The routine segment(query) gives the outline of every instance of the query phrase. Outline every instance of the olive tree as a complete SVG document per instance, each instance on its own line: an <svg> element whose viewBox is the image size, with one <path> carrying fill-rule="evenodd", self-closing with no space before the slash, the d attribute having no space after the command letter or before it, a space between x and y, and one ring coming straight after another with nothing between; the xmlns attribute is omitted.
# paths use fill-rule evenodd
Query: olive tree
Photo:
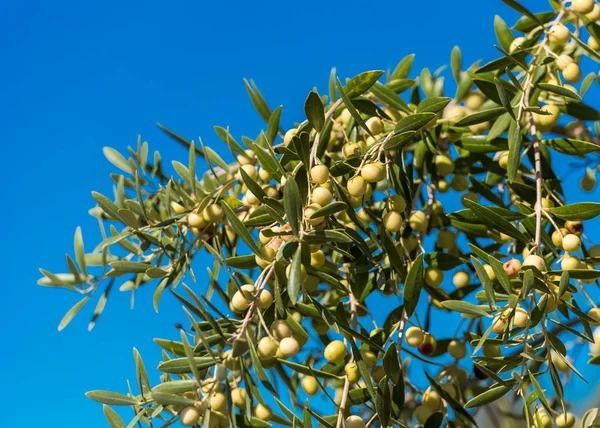
<svg viewBox="0 0 600 428"><path fill-rule="evenodd" d="M124 154L107 147L103 152L116 169L114 198L93 192L97 206L91 210L99 225L103 241L91 252L85 253L81 230L76 230L74 258L67 256L68 273L54 274L42 269L41 285L66 288L84 296L63 317L60 330L93 298L97 301L92 323L100 316L112 286L133 294L141 287L153 287L156 310L162 297L178 299L187 318L177 337L154 339L162 351L159 379L151 379L135 349L136 379L125 392L90 391L87 397L104 404L104 414L112 428L127 426L112 406L129 406L134 412L129 426L265 426L336 427L394 426L457 427L483 426L572 427L579 416L584 427L600 426L597 408L576 416L563 388L566 378L582 375L571 359L575 353L591 351L588 365L600 365L600 310L597 306L600 250L585 233L585 222L600 214L598 201L571 203L554 166L571 162L584 192L593 192L599 157L600 112L582 100L590 87L600 80L593 72L584 77L581 69L600 61L600 5L591 0L550 1L550 10L535 14L514 0L502 1L522 15L511 28L499 17L495 18L498 58L483 65L478 62L465 69L459 48L453 48L449 73L455 82L454 97L446 97L444 70L412 72L413 55L403 58L393 71L367 71L343 82L332 69L327 96L311 90L304 104L305 117L289 130L280 126L281 106L272 111L254 83L245 81L252 104L267 124L257 136L237 139L224 127L213 128L233 157L187 139L162 126L167 135L189 149L189 158L165 168L161 155L140 140ZM440 337L431 319L452 318L454 335ZM443 198L460 200L460 209L447 213ZM208 270L209 282L196 281L197 270Z"/></svg>

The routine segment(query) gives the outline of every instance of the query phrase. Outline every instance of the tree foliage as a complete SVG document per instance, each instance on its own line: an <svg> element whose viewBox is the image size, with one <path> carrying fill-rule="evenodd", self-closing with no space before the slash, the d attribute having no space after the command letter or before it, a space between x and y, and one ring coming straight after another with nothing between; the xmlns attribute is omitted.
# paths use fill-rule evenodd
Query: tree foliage
<svg viewBox="0 0 600 428"><path fill-rule="evenodd" d="M500 57L485 64L475 63L465 69L458 46L452 51L450 69L457 91L447 97L443 69L413 73L413 55L403 58L392 72L367 71L343 82L332 69L327 96L311 90L304 104L306 119L285 131L280 122L282 107L271 109L253 82L244 82L253 105L266 124L258 136L237 141L225 127L214 128L236 161L228 164L217 151L160 126L170 138L190 149L187 162L172 161L172 177L159 154L141 140L125 154L106 147L103 154L120 172L110 175L116 186L113 198L93 192L97 206L90 211L99 223L103 241L89 253L85 251L81 230L76 230L74 257L67 255L68 273L56 274L43 270L40 285L67 288L83 296L59 322L62 330L91 299L97 301L89 329L98 319L114 286L134 296L139 287L154 286L154 308L167 291L181 303L189 324L180 327L180 337L154 340L163 349L159 383L150 380L139 353L135 349L136 381L128 392L88 391L88 397L104 404L104 413L111 427L127 426L111 406L130 406L135 415L128 425L168 426L179 420L183 425L226 426L415 426L436 427L497 426L498 417L518 426L572 426L574 419L562 386L566 378L581 375L570 357L589 342L591 366L600 364L598 295L600 249L585 232L585 223L600 215L600 202L571 203L554 166L569 161L582 173L581 189L593 192L598 165L600 113L583 99L597 74L581 75L586 62L600 62L600 5L585 0L551 1L552 10L534 14L515 0L503 1L523 16L511 28L498 16L494 23ZM453 337L437 337L431 320L438 316L453 317L456 328ZM441 201L450 196L460 200L464 208L448 213ZM600 426L596 408L582 418L583 427ZM487 417L479 409L501 401L505 410ZM196 283L197 269L208 269L209 283Z"/></svg>

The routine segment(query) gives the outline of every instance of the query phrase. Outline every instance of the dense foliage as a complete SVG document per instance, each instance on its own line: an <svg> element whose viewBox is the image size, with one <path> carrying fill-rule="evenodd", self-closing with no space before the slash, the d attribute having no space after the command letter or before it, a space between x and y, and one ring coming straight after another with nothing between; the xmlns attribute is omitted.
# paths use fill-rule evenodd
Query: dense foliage
<svg viewBox="0 0 600 428"><path fill-rule="evenodd" d="M169 176L157 151L150 157L148 144L141 141L125 155L107 147L104 154L121 172L111 176L117 186L113 199L94 192L97 205L90 213L98 219L103 240L90 254L85 252L80 229L75 234L75 258L67 256L68 274L53 274L44 270L40 285L67 288L84 296L59 323L61 330L93 296L98 298L90 329L102 311L113 286L133 295L142 286L153 286L155 309L166 290L181 302L190 324L180 326L181 338L154 340L163 350L160 382L151 382L136 350L137 381L126 394L97 390L87 396L104 404L104 412L112 428L126 426L110 405L131 406L135 415L129 425L167 426L178 421L185 426L322 426L326 427L403 426L498 426L500 418L515 426L571 427L575 418L562 384L570 376L581 376L569 357L576 347L591 347L589 364L600 365L600 346L598 297L600 249L585 232L585 222L600 214L600 202L571 203L553 167L557 162L575 162L583 191L593 192L598 165L600 112L581 100L598 76L581 74L586 62L600 62L600 6L591 0L551 1L551 11L533 14L514 0L503 1L522 15L512 28L496 16L499 58L483 65L476 63L464 70L458 47L451 54L451 73L457 85L454 97L445 96L443 71L422 70L417 78L410 78L413 55L404 58L392 72L368 71L342 83L332 69L327 97L311 91L304 104L306 119L288 131L280 128L281 107L271 111L254 83L245 82L252 103L267 125L256 138L242 137L241 144L224 128L214 127L237 161L228 165L215 150L162 128L170 137L189 148L188 163L171 162L177 176ZM453 316L456 331L452 337L436 337L432 317ZM460 199L465 208L446 213L442 201L446 192ZM194 271L206 269L204 252L212 257L208 283L196 283ZM594 408L583 419L583 427L600 426ZM487 417L480 409L502 401ZM198 179L199 161L208 167Z"/></svg>

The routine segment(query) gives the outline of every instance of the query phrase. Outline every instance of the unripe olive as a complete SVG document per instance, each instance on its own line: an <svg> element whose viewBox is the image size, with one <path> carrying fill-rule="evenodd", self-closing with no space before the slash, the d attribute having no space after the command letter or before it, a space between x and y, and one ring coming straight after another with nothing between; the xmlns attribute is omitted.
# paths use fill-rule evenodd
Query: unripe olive
<svg viewBox="0 0 600 428"><path fill-rule="evenodd" d="M535 428L552 428L553 423L551 418L550 417L546 412L540 411L538 410L534 418L535 422Z"/></svg>
<svg viewBox="0 0 600 428"><path fill-rule="evenodd" d="M529 320L529 316L526 310L522 308L518 307L515 309L515 313L512 320L513 321L513 325L518 328L525 328Z"/></svg>
<svg viewBox="0 0 600 428"><path fill-rule="evenodd" d="M269 246L263 246L259 248L259 252L260 256L255 254L255 260L259 267L264 269L275 259L276 253L274 249Z"/></svg>
<svg viewBox="0 0 600 428"><path fill-rule="evenodd" d="M399 231L402 225L402 217L398 212L394 211L388 211L383 218L383 224L386 230L392 233L395 233Z"/></svg>
<svg viewBox="0 0 600 428"><path fill-rule="evenodd" d="M323 207L327 205L332 201L333 197L332 193L328 189L324 187L318 187L313 190L311 197L311 201Z"/></svg>
<svg viewBox="0 0 600 428"><path fill-rule="evenodd" d="M522 265L520 261L517 259L511 259L503 264L503 269L509 278L515 278L517 277Z"/></svg>
<svg viewBox="0 0 600 428"><path fill-rule="evenodd" d="M494 333L499 335L503 333L506 325L505 321L503 317L498 316L494 319L493 323L493 327L492 330Z"/></svg>
<svg viewBox="0 0 600 428"><path fill-rule="evenodd" d="M523 263L522 266L533 266L535 267L542 272L546 272L546 264L545 259L537 255L530 255L525 258Z"/></svg>
<svg viewBox="0 0 600 428"><path fill-rule="evenodd" d="M430 390L423 393L422 400L422 405L426 406L433 410L434 412L437 411L441 404L441 399L439 395L436 391Z"/></svg>
<svg viewBox="0 0 600 428"><path fill-rule="evenodd" d="M319 336L326 335L329 330L329 326L324 322L317 321L316 319L312 319L311 324L311 325L315 331Z"/></svg>
<svg viewBox="0 0 600 428"><path fill-rule="evenodd" d="M381 366L377 366L372 369L371 374L371 378L377 385L386 374L384 368Z"/></svg>
<svg viewBox="0 0 600 428"><path fill-rule="evenodd" d="M338 119L341 123L346 124L352 119L352 116L348 109L344 108L346 109L343 109L338 118Z"/></svg>
<svg viewBox="0 0 600 428"><path fill-rule="evenodd" d="M269 307L270 307L273 302L274 298L272 294L269 290L265 289L263 289L258 296L257 305L260 309L265 309Z"/></svg>
<svg viewBox="0 0 600 428"><path fill-rule="evenodd" d="M508 167L509 158L510 154L509 151L506 151L502 152L498 160L499 165L501 168L506 170Z"/></svg>
<svg viewBox="0 0 600 428"><path fill-rule="evenodd" d="M456 237L455 233L449 230L443 230L438 233L437 240L437 246L444 249L450 249L454 247L456 243Z"/></svg>
<svg viewBox="0 0 600 428"><path fill-rule="evenodd" d="M185 406L179 413L180 421L183 426L191 426L195 425L199 422L201 415L197 408L193 406Z"/></svg>
<svg viewBox="0 0 600 428"><path fill-rule="evenodd" d="M411 214L409 219L409 223L411 227L415 232L420 233L425 232L427 228L426 217L425 213L422 211L416 211Z"/></svg>
<svg viewBox="0 0 600 428"><path fill-rule="evenodd" d="M296 355L300 351L300 346L297 340L292 337L286 337L280 340L279 348L279 352L283 359L288 358Z"/></svg>
<svg viewBox="0 0 600 428"><path fill-rule="evenodd" d="M360 379L360 373L357 364L354 362L349 362L351 363L347 363L344 369L347 378L350 383L357 383Z"/></svg>
<svg viewBox="0 0 600 428"><path fill-rule="evenodd" d="M417 347L423 343L425 335L423 331L419 327L413 326L407 329L405 333L405 338L408 345L412 347Z"/></svg>
<svg viewBox="0 0 600 428"><path fill-rule="evenodd" d="M571 3L571 10L575 12L585 14L589 13L593 10L594 6L594 0L572 0Z"/></svg>
<svg viewBox="0 0 600 428"><path fill-rule="evenodd" d="M339 363L345 359L347 354L347 350L346 346L342 341L338 340L334 340L329 343L326 347L324 351L324 356L327 361L331 363Z"/></svg>
<svg viewBox="0 0 600 428"><path fill-rule="evenodd" d="M185 207L178 203L174 201L171 201L170 204L172 210L177 214L181 214L185 212L186 211Z"/></svg>
<svg viewBox="0 0 600 428"><path fill-rule="evenodd" d="M307 275L305 280L303 284L304 288L304 290L310 293L315 292L318 288L318 286L320 282L319 278L313 275Z"/></svg>
<svg viewBox="0 0 600 428"><path fill-rule="evenodd" d="M509 53L512 53L518 50L519 47L526 41L525 37L516 37L511 43L509 47Z"/></svg>
<svg viewBox="0 0 600 428"><path fill-rule="evenodd" d="M588 13L586 15L587 18L592 21L598 21L600 18L600 4L595 3L591 11Z"/></svg>
<svg viewBox="0 0 600 428"><path fill-rule="evenodd" d="M405 211L406 207L406 202L404 198L400 195L392 195L389 199L389 208L394 211L397 212L401 213Z"/></svg>
<svg viewBox="0 0 600 428"><path fill-rule="evenodd" d="M484 264L483 267L487 275L491 281L495 281L496 279L496 274L494 270L489 264Z"/></svg>
<svg viewBox="0 0 600 428"><path fill-rule="evenodd" d="M461 197L461 202L464 206L465 205L465 201L468 200L477 203L479 199L478 195L474 192L470 191L466 193Z"/></svg>
<svg viewBox="0 0 600 428"><path fill-rule="evenodd" d="M434 156L434 162L436 166L436 169L439 175L445 177L450 174L454 171L454 163L452 159L448 156L443 154L438 155Z"/></svg>
<svg viewBox="0 0 600 428"><path fill-rule="evenodd" d="M327 182L329 178L329 171L328 167L322 164L314 166L313 166L310 171L310 175L313 181L314 181L319 184L323 184Z"/></svg>
<svg viewBox="0 0 600 428"><path fill-rule="evenodd" d="M384 164L377 162L371 162L373 163L368 163L364 165L361 171L361 176L368 182L375 183L381 181L385 178L386 173Z"/></svg>
<svg viewBox="0 0 600 428"><path fill-rule="evenodd" d="M243 169L246 174L251 178L254 180L256 180L258 176L258 174L257 170L255 166L251 164L247 164L245 165L241 165L239 169Z"/></svg>
<svg viewBox="0 0 600 428"><path fill-rule="evenodd" d="M597 40L597 39L592 36L590 36L587 40L587 45L592 49L595 51L596 51L600 50L600 44Z"/></svg>
<svg viewBox="0 0 600 428"><path fill-rule="evenodd" d="M346 159L352 159L357 157L357 156L360 152L360 147L358 143L350 142L351 143L346 143L342 148L342 153Z"/></svg>
<svg viewBox="0 0 600 428"><path fill-rule="evenodd" d="M418 240L416 236L412 234L411 234L406 237L401 238L401 243L409 252L414 250L418 245Z"/></svg>
<svg viewBox="0 0 600 428"><path fill-rule="evenodd" d="M581 236L583 232L583 223L580 221L573 221L567 220L564 225L565 227L569 232L570 233L578 235L576 236Z"/></svg>
<svg viewBox="0 0 600 428"><path fill-rule="evenodd" d="M415 408L415 409L413 414L419 424L424 425L432 414L436 412L433 409L428 406L424 405L420 405Z"/></svg>
<svg viewBox="0 0 600 428"><path fill-rule="evenodd" d="M271 409L267 406L259 403L254 409L254 416L261 420L266 421L270 420L273 414Z"/></svg>
<svg viewBox="0 0 600 428"><path fill-rule="evenodd" d="M423 355L428 356L432 355L434 353L437 346L437 342L435 338L430 334L426 334L425 336L422 344L418 346L418 348L419 352Z"/></svg>
<svg viewBox="0 0 600 428"><path fill-rule="evenodd" d="M245 389L246 388L238 388L240 387L232 389L231 394L232 402L234 406L240 409L244 409L246 406L246 401L247 393Z"/></svg>
<svg viewBox="0 0 600 428"><path fill-rule="evenodd" d="M442 179L438 180L438 181L436 185L438 191L443 194L448 192L447 191L450 189L450 185L446 180Z"/></svg>
<svg viewBox="0 0 600 428"><path fill-rule="evenodd" d="M348 193L352 196L359 198L363 196L367 190L368 184L362 176L356 176L350 179L349 179L347 183L347 187Z"/></svg>
<svg viewBox="0 0 600 428"><path fill-rule="evenodd" d="M597 258L600 257L600 246L598 245L593 245L588 251L589 256L593 258Z"/></svg>
<svg viewBox="0 0 600 428"><path fill-rule="evenodd" d="M585 174L580 180L580 185L581 189L585 192L591 192L595 189L596 183L596 177Z"/></svg>
<svg viewBox="0 0 600 428"><path fill-rule="evenodd" d="M483 95L481 93L477 92L472 92L466 97L465 102L465 106L470 109L473 110L477 110L483 103L485 99Z"/></svg>
<svg viewBox="0 0 600 428"><path fill-rule="evenodd" d="M567 64L567 65L562 71L563 78L570 83L576 83L580 81L582 77L582 73L578 64L574 63Z"/></svg>
<svg viewBox="0 0 600 428"><path fill-rule="evenodd" d="M574 61L572 57L566 54L561 54L556 60L555 62L558 69L562 71L566 66Z"/></svg>
<svg viewBox="0 0 600 428"><path fill-rule="evenodd" d="M574 252L578 251L581 245L581 242L580 237L574 234L567 234L567 235L563 237L562 244L564 250L568 252Z"/></svg>
<svg viewBox="0 0 600 428"><path fill-rule="evenodd" d="M296 128L292 128L287 131L284 136L284 145L286 146L290 144L293 138L293 137L297 135L298 129Z"/></svg>
<svg viewBox="0 0 600 428"><path fill-rule="evenodd" d="M564 270L573 270L578 269L580 265L580 261L577 257L573 256L567 256L562 259L561 264L561 269Z"/></svg>
<svg viewBox="0 0 600 428"><path fill-rule="evenodd" d="M555 24L550 28L549 33L549 38L550 42L561 45L566 43L570 37L570 33L569 29L565 26L561 24Z"/></svg>
<svg viewBox="0 0 600 428"><path fill-rule="evenodd" d="M286 320L280 319L279 320L275 320L271 326L271 333L275 339L280 341L284 338L292 336L292 330Z"/></svg>
<svg viewBox="0 0 600 428"><path fill-rule="evenodd" d="M310 254L312 255L310 256L311 260L310 262L312 267L318 268L324 265L326 260L326 258L324 252L320 250Z"/></svg>
<svg viewBox="0 0 600 428"><path fill-rule="evenodd" d="M498 357L502 356L500 346L496 345L491 345L493 346L487 346L483 347L483 353L485 357L492 358Z"/></svg>
<svg viewBox="0 0 600 428"><path fill-rule="evenodd" d="M575 417L572 413L566 412L568 413L562 413L557 416L556 415L555 422L558 428L572 428L575 424Z"/></svg>
<svg viewBox="0 0 600 428"><path fill-rule="evenodd" d="M363 420L359 416L355 415L351 415L346 418L345 423L345 427L348 428L365 428L365 424Z"/></svg>
<svg viewBox="0 0 600 428"><path fill-rule="evenodd" d="M305 376L301 381L301 386L306 395L313 396L318 392L319 386L317 381L314 377L310 376Z"/></svg>
<svg viewBox="0 0 600 428"><path fill-rule="evenodd" d="M371 117L366 121L366 125L369 130L373 135L377 135L383 132L384 128L383 122L377 117Z"/></svg>
<svg viewBox="0 0 600 428"><path fill-rule="evenodd" d="M600 308L596 307L590 309L587 315L591 318L595 320L595 322L593 322L589 321L590 325L596 326L600 325Z"/></svg>
<svg viewBox="0 0 600 428"><path fill-rule="evenodd" d="M235 312L242 312L246 310L250 306L251 300L246 298L243 293L238 290L234 294L231 299L231 306Z"/></svg>
<svg viewBox="0 0 600 428"><path fill-rule="evenodd" d="M224 352L222 356L224 360L225 366L228 369L232 371L236 371L240 369L240 362L238 358L236 357L232 357L232 352L233 351L229 350L225 352Z"/></svg>
<svg viewBox="0 0 600 428"><path fill-rule="evenodd" d="M467 112L464 107L459 105L454 104L452 105L448 105L444 110L443 115L444 119L446 119L451 122L456 122L466 116Z"/></svg>
<svg viewBox="0 0 600 428"><path fill-rule="evenodd" d="M206 221L212 223L220 221L223 218L224 214L223 210L220 205L215 203L207 206L203 211L203 215Z"/></svg>
<svg viewBox="0 0 600 428"><path fill-rule="evenodd" d="M470 276L466 271L460 270L453 275L453 284L458 288L466 287L470 282Z"/></svg>
<svg viewBox="0 0 600 428"><path fill-rule="evenodd" d="M426 267L424 274L424 279L425 283L434 288L438 287L443 282L444 276L444 272L439 269L431 267Z"/></svg>
<svg viewBox="0 0 600 428"><path fill-rule="evenodd" d="M562 243L563 237L570 233L569 232L568 230L563 228L560 228L560 232L556 230L552 233L551 239L554 245L558 248L562 249L563 247Z"/></svg>
<svg viewBox="0 0 600 428"><path fill-rule="evenodd" d="M459 341L454 339L449 342L447 350L450 355L454 358L458 360L462 359L466 356L467 350L465 344Z"/></svg>
<svg viewBox="0 0 600 428"><path fill-rule="evenodd" d="M323 222L325 218L323 216L313 217L313 214L320 209L322 209L320 205L316 203L312 203L304 208L304 216L308 223L314 226L319 224Z"/></svg>
<svg viewBox="0 0 600 428"><path fill-rule="evenodd" d="M361 349L360 351L361 357L368 369L369 368L374 367L377 363L377 355L373 352L366 349Z"/></svg>
<svg viewBox="0 0 600 428"><path fill-rule="evenodd" d="M227 401L225 396L224 394L220 392L216 392L211 395L210 400L210 404L211 408L216 410L219 411L226 409L226 405Z"/></svg>
<svg viewBox="0 0 600 428"><path fill-rule="evenodd" d="M187 219L188 224L190 227L194 227L200 229L206 226L207 222L203 216L193 212L192 212L188 214Z"/></svg>
<svg viewBox="0 0 600 428"><path fill-rule="evenodd" d="M267 182L271 181L273 177L269 171L263 168L260 168L258 174L259 178L265 182Z"/></svg>

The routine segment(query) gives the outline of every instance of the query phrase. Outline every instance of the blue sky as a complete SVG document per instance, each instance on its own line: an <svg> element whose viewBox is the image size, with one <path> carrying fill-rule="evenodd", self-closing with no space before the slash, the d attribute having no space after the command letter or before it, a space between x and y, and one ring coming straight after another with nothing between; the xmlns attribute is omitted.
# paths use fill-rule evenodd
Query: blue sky
<svg viewBox="0 0 600 428"><path fill-rule="evenodd" d="M132 346L138 347L149 368L160 360L160 352L152 342L153 337L177 338L173 324L184 320L178 304L169 296L163 299L159 315L152 312L150 288L138 293L135 311L129 310L129 297L115 291L93 333L86 332L91 306L60 334L55 328L66 310L78 299L72 293L37 287L38 267L60 272L64 267L64 253L71 253L74 228L81 225L89 249L98 242L96 223L86 212L93 206L92 189L110 195L112 166L102 157L102 147L109 145L122 151L135 144L138 133L167 159L187 160L186 152L163 135L154 125L159 121L188 138L202 137L204 142L218 150L223 149L212 129L213 125L230 126L233 136L256 135L263 125L248 99L241 79L253 77L272 107L284 104L282 123L287 126L303 118L303 100L314 85L325 91L331 66L337 67L339 77L350 77L364 70L393 68L404 55L416 53L415 70L428 65L432 70L448 62L453 45L461 46L465 63L496 58L493 16L498 12L512 24L515 15L499 1L449 1L369 3L352 1L338 2L172 2L142 1L93 3L64 1L60 6L50 2L5 0L0 7L0 39L2 43L0 134L4 155L0 158L6 191L2 213L4 255L1 321L3 338L1 400L10 410L1 418L6 427L36 427L41 419L50 427L105 427L100 406L85 398L83 392L92 389L126 390L126 380L134 377ZM545 1L526 2L532 10L548 9Z"/></svg>

